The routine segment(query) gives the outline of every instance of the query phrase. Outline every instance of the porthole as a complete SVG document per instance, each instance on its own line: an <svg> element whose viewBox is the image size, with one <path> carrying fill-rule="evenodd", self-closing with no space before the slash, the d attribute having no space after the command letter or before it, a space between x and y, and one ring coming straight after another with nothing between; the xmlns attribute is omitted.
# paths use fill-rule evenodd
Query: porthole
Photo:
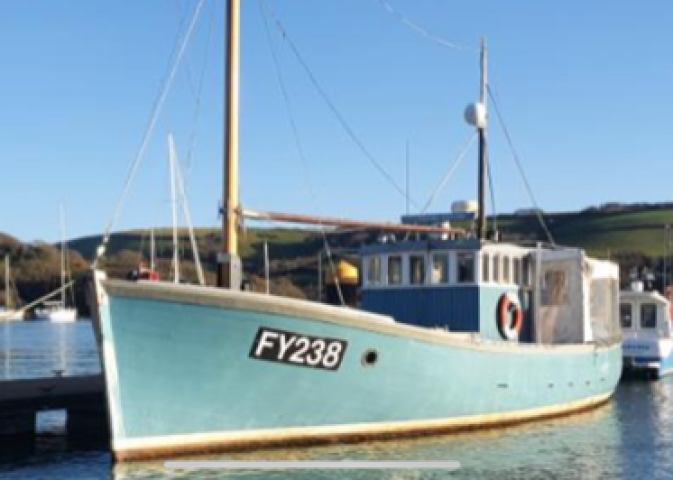
<svg viewBox="0 0 673 480"><path fill-rule="evenodd" d="M370 349L365 352L362 357L362 365L365 367L371 367L375 365L377 363L378 359L378 353L376 350Z"/></svg>

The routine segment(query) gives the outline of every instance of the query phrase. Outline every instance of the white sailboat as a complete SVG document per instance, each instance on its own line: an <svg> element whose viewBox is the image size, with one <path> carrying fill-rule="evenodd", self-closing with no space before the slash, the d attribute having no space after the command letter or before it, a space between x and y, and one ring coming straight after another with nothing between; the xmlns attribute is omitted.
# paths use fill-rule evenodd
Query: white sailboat
<svg viewBox="0 0 673 480"><path fill-rule="evenodd" d="M72 289L67 287L66 283L68 282L69 272L69 267L67 246L65 240L65 224L63 208L61 204L61 285L60 290L61 296L60 300L52 301L45 301L42 308L36 309L36 317L41 320L48 320L54 322L74 322L77 318L77 312L76 308L67 306L67 291L70 291L72 297ZM74 305L74 297L71 304Z"/></svg>
<svg viewBox="0 0 673 480"><path fill-rule="evenodd" d="M620 319L623 337L623 368L626 373L642 373L651 378L660 378L673 374L673 309L669 296L664 296L652 288L648 288L646 279L639 278L638 274L634 272L629 289L620 291Z"/></svg>
<svg viewBox="0 0 673 480"><path fill-rule="evenodd" d="M5 306L0 307L0 321L16 321L23 320L24 316L24 311L20 309L16 309L16 290L11 279L9 255L5 255Z"/></svg>

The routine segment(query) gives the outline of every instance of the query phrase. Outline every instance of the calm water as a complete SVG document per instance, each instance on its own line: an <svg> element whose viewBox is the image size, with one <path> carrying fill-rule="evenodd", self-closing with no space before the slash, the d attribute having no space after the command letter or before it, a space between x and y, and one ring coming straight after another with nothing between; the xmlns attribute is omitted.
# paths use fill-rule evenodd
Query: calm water
<svg viewBox="0 0 673 480"><path fill-rule="evenodd" d="M463 468L454 472L389 470L378 471L214 472L167 471L160 462L112 466L105 444L87 442L71 443L63 435L64 412L41 414L37 424L41 435L37 442L26 445L0 445L0 479L191 479L211 478L275 479L286 478L321 479L326 478L360 479L495 478L673 478L673 378L658 382L631 381L620 384L612 403L591 412L571 417L500 430L417 440L371 443L363 445L268 451L263 454L234 454L204 457L198 459L241 460L374 460L459 461ZM73 375L99 372L100 368L90 323L62 324L36 323L0 324L0 378L23 378L49 376L56 374Z"/></svg>

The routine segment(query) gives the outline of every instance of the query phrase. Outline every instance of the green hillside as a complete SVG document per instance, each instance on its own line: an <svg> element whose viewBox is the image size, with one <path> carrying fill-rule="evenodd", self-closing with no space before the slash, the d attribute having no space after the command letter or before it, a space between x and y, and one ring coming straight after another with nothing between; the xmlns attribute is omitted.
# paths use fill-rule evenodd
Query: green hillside
<svg viewBox="0 0 673 480"><path fill-rule="evenodd" d="M664 255L665 245L665 225L673 225L673 208L665 209L616 212L592 212L551 214L544 217L548 228L557 244L580 247L586 250L592 255L602 257L627 252L636 252L649 257L659 257ZM545 236L536 217L532 215L520 216L507 215L498 219L499 225L505 237L530 236L532 231L535 238L543 240Z"/></svg>
<svg viewBox="0 0 673 480"><path fill-rule="evenodd" d="M583 248L593 256L612 259L620 264L623 280L632 266L646 266L662 274L665 251L665 225L673 225L673 206L623 207L609 211L593 209L582 212L556 213L543 216L556 244ZM303 229L247 229L241 236L240 249L247 278L255 290L264 290L264 241L269 245L271 289L274 293L290 296L313 298L317 296L318 255L326 248L320 232ZM40 242L25 244L10 236L0 233L0 259L8 254L12 263L12 271L22 300L27 303L53 290L60 282L58 248ZM124 277L149 257L149 231L129 231L112 235L103 263L110 276ZM496 223L503 240L530 243L547 240L536 214L504 215L489 219L489 229ZM81 312L87 313L83 291L89 266L101 241L99 235L72 240L69 244L73 274L77 281L76 300ZM358 262L352 251L375 240L379 232L336 231L327 235L330 249L335 255ZM217 255L221 248L220 229L197 229L196 234L200 257L209 284L215 284ZM168 229L155 230L158 269L163 279L170 279L172 270L172 231ZM180 231L182 274L184 281L196 282L196 267L186 231ZM671 271L671 255L669 250L666 270ZM0 302L4 302L5 291L0 288ZM471 225L453 225L466 228ZM324 270L329 270L325 261Z"/></svg>
<svg viewBox="0 0 673 480"><path fill-rule="evenodd" d="M20 305L24 305L52 292L61 285L61 255L59 249L46 243L38 242L28 244L23 243L8 235L0 233L0 260L4 261L5 257L9 257L11 269L11 279L15 283ZM68 251L68 260L72 278L75 282L74 295L78 309L85 310L84 299L84 277L88 270L88 264L77 251ZM3 275L0 291L0 304L5 305L7 293Z"/></svg>
<svg viewBox="0 0 673 480"><path fill-rule="evenodd" d="M545 215L544 220L556 244L583 248L592 256L611 259L621 264L623 277L632 266L645 266L660 270L665 247L664 243L665 225L673 223L673 208L652 207L646 208L623 207L617 211L599 211L595 209L582 212L557 213ZM322 236L317 232L304 229L249 229L241 236L240 251L246 271L258 284L263 274L263 245L265 241L269 244L271 277L277 280L282 278L310 297L314 295L317 283L318 253L325 248ZM147 258L149 254L149 231L132 231L114 235L109 245L107 267L114 275L118 276L135 267L142 256ZM496 225L503 240L526 243L547 242L547 237L536 214L504 215L489 219L489 229ZM214 282L216 259L221 247L220 232L216 229L198 229L196 234L200 255L210 283ZM353 250L375 240L377 232L337 232L330 233L328 237L330 248L336 251ZM172 233L168 228L155 231L157 251L163 276L169 275L172 252ZM89 260L101 240L98 236L71 241L71 248L78 251ZM195 281L191 250L185 232L181 232L183 251L182 255L186 263L188 280ZM454 225L469 229L471 225Z"/></svg>
<svg viewBox="0 0 673 480"><path fill-rule="evenodd" d="M241 236L239 249L249 281L259 289L263 288L261 280L264 275L264 242L268 244L272 282L271 289L281 294L297 297L316 296L318 255L323 247L322 236L314 231L298 229L275 229L253 229L245 231ZM122 277L137 267L141 260L148 261L150 254L150 231L129 231L112 235L102 264L111 276ZM221 235L218 229L199 229L195 233L200 258L208 284L215 284L217 255L221 250ZM168 229L155 230L155 243L157 262L157 269L163 278L171 278L173 249L172 231ZM185 281L197 282L196 267L187 231L180 230L179 235L181 247L182 276ZM81 253L85 258L92 260L102 238L95 236L70 241L68 247ZM330 234L330 245L334 248L358 239L359 235Z"/></svg>

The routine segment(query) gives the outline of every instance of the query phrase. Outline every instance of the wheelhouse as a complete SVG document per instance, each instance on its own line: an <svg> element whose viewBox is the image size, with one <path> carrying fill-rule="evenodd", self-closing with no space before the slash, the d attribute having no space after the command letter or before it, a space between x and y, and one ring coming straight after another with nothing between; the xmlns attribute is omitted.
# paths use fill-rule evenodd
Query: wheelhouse
<svg viewBox="0 0 673 480"><path fill-rule="evenodd" d="M538 343L574 343L619 335L619 327L616 321L618 305L618 269L614 263L588 259L581 250L529 248L516 245L468 238L462 239L387 242L365 247L361 253L363 278L361 307L366 310L392 316L396 321L424 327L443 329L453 332L474 333L484 340ZM517 324L517 314L522 320Z"/></svg>
<svg viewBox="0 0 673 480"><path fill-rule="evenodd" d="M623 292L620 299L620 325L625 335L630 334L658 336L665 336L667 337L671 335L671 315L669 302L663 296L656 292L635 292Z"/></svg>

